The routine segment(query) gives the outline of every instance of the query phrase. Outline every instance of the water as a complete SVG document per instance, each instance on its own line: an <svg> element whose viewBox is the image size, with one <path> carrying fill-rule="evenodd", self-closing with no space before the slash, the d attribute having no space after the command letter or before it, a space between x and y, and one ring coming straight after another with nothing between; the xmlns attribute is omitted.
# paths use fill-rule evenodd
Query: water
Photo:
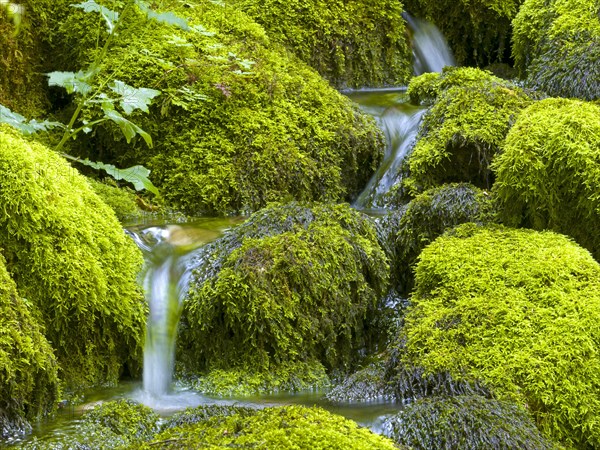
<svg viewBox="0 0 600 450"><path fill-rule="evenodd" d="M412 45L414 60L414 74L418 75L429 72L441 72L444 66L455 66L455 61L453 55L447 44L445 38L436 26L427 21L411 17L406 13L405 17L407 21L409 28L412 32Z"/></svg>

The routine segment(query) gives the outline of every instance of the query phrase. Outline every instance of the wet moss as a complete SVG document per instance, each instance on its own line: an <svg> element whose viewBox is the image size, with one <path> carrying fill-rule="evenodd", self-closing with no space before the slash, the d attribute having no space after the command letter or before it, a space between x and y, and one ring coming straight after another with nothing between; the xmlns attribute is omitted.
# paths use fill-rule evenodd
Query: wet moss
<svg viewBox="0 0 600 450"><path fill-rule="evenodd" d="M135 278L142 264L142 257L135 245L125 234L114 214L91 190L86 180L63 159L42 145L26 140L7 126L1 126L0 134L0 244L4 249L8 270L12 273L21 295L31 301L40 314L46 336L55 350L60 366L60 377L71 387L116 381L126 365L133 374L139 366L146 308Z"/></svg>
<svg viewBox="0 0 600 450"><path fill-rule="evenodd" d="M334 402L369 402L387 400L395 400L393 391L386 381L385 376L385 367L383 361L370 364L366 367L346 377L340 382L330 391L326 395L327 399Z"/></svg>
<svg viewBox="0 0 600 450"><path fill-rule="evenodd" d="M251 0L235 0L235 4L265 28L270 39L283 44L302 60L308 63L337 88L394 85L405 85L412 73L412 57L408 43L406 26L402 15L403 11L402 2L386 0L366 1L325 1L321 0L280 2L276 0L263 1Z"/></svg>
<svg viewBox="0 0 600 450"><path fill-rule="evenodd" d="M596 259L600 259L600 234L598 229L600 205L597 187L600 181L600 106L575 100L557 99L547 99L532 105L523 112L508 135L501 154L492 166L497 178L493 190L496 194L503 221L509 225L530 227L538 230L551 229L571 236L580 244L592 252Z"/></svg>
<svg viewBox="0 0 600 450"><path fill-rule="evenodd" d="M258 409L234 405L218 405L202 405L195 408L188 408L180 412L176 413L165 421L161 427L161 432L173 428L191 425L208 421L214 418L218 418L223 419L229 416L235 415L239 417L247 417L256 413Z"/></svg>
<svg viewBox="0 0 600 450"><path fill-rule="evenodd" d="M565 237L554 233L466 224L439 238L422 252L416 271L416 287L400 338L407 351L402 360L419 364L429 375L446 371L457 380L482 382L501 400L511 400L526 407L543 433L570 448L593 448L598 446L600 437L596 425L600 412L599 389L600 358L597 351L600 340L600 266L589 253Z"/></svg>
<svg viewBox="0 0 600 450"><path fill-rule="evenodd" d="M132 190L126 187L121 187L89 178L87 179L92 189L114 212L119 220L122 222L140 219L148 215L143 209L139 206L144 204L146 208L153 208L141 198L137 196Z"/></svg>

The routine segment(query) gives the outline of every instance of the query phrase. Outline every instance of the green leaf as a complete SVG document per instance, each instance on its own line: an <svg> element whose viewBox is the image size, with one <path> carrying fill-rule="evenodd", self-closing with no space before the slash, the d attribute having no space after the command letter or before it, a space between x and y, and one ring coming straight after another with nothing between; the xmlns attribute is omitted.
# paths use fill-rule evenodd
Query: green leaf
<svg viewBox="0 0 600 450"><path fill-rule="evenodd" d="M75 93L79 93L84 96L88 94L92 91L92 87L88 82L93 75L93 72L89 72L78 71L77 73L71 72L64 72L56 71L46 74L49 78L48 82L49 86L57 86L65 88L69 94Z"/></svg>
<svg viewBox="0 0 600 450"><path fill-rule="evenodd" d="M157 21L157 22L176 27L181 29L185 31L189 31L189 26L187 20L176 15L173 12L159 13L151 9L146 2L140 0L136 0L136 4L137 4L141 11L145 13L148 19Z"/></svg>
<svg viewBox="0 0 600 450"><path fill-rule="evenodd" d="M106 105L102 105L105 113L105 117L110 120L117 124L123 133L128 143L138 134L142 137L148 146L148 147L152 148L153 145L152 140L150 135L138 126L125 118L119 113L113 109L105 108Z"/></svg>
<svg viewBox="0 0 600 450"><path fill-rule="evenodd" d="M147 113L149 112L148 107L153 99L162 93L157 90L145 88L135 88L115 79L110 88L112 90L120 96L119 104L127 115L129 115L137 109L139 109Z"/></svg>
<svg viewBox="0 0 600 450"><path fill-rule="evenodd" d="M40 131L46 131L55 127L65 127L61 123L48 121L39 122L34 119L29 121L23 116L14 112L2 105L0 105L0 123L5 123L15 128L26 135L30 135Z"/></svg>
<svg viewBox="0 0 600 450"><path fill-rule="evenodd" d="M90 0L77 4L72 4L71 6L76 8L83 9L85 13L94 12L99 12L105 20L107 25L107 30L109 34L112 34L117 23L119 19L119 13L98 4L94 0Z"/></svg>

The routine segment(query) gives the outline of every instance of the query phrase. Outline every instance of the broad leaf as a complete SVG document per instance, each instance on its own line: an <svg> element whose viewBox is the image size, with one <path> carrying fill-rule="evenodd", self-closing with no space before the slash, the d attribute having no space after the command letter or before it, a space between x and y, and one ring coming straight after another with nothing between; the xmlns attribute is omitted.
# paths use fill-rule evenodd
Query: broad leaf
<svg viewBox="0 0 600 450"><path fill-rule="evenodd" d="M115 80L111 86L108 87L120 96L119 103L126 115L130 115L135 109L139 109L147 113L149 112L148 108L153 98L157 97L161 92L157 90L145 88L134 88L121 81Z"/></svg>
<svg viewBox="0 0 600 450"><path fill-rule="evenodd" d="M123 133L128 143L138 134L143 138L147 145L151 148L153 145L152 140L150 135L138 126L125 118L119 113L113 109L111 104L104 104L103 109L105 113L105 117L117 124Z"/></svg>
<svg viewBox="0 0 600 450"><path fill-rule="evenodd" d="M136 0L136 3L140 9L145 13L148 19L154 20L161 23L179 28L186 31L190 30L187 20L176 15L173 12L159 13L151 9L146 2L140 0Z"/></svg>
<svg viewBox="0 0 600 450"><path fill-rule="evenodd" d="M46 131L55 127L63 127L65 126L57 122L53 122L47 121L39 122L34 119L29 121L23 116L14 112L2 105L0 105L0 123L5 123L15 128L24 134L29 135L33 134L39 131Z"/></svg>
<svg viewBox="0 0 600 450"><path fill-rule="evenodd" d="M77 73L71 72L63 72L57 71L46 74L49 78L48 82L49 86L57 86L65 88L69 94L75 93L79 93L84 96L88 95L92 90L92 86L88 83L93 75L93 73L88 71L89 72L78 71Z"/></svg>
<svg viewBox="0 0 600 450"><path fill-rule="evenodd" d="M107 30L109 34L112 34L117 23L119 19L119 13L98 4L92 0L88 0L78 4L72 4L71 6L76 8L83 9L85 13L94 12L99 12L105 20L107 25Z"/></svg>

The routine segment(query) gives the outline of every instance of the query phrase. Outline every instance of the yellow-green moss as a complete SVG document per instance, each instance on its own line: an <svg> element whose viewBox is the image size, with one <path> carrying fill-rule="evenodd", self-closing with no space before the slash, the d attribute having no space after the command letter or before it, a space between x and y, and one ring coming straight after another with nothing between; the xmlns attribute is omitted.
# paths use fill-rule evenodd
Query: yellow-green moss
<svg viewBox="0 0 600 450"><path fill-rule="evenodd" d="M0 245L4 250L8 268L15 280L21 295L31 301L40 312L48 339L56 351L63 380L69 385L79 386L116 381L127 362L129 371L135 372L139 367L146 309L135 279L142 264L142 254L125 234L111 209L94 194L86 180L63 159L42 145L26 140L6 125L0 128Z"/></svg>
<svg viewBox="0 0 600 450"><path fill-rule="evenodd" d="M121 188L88 178L90 185L93 190L115 213L117 217L121 222L143 217L145 212L139 207L137 197L132 191L127 188Z"/></svg>

